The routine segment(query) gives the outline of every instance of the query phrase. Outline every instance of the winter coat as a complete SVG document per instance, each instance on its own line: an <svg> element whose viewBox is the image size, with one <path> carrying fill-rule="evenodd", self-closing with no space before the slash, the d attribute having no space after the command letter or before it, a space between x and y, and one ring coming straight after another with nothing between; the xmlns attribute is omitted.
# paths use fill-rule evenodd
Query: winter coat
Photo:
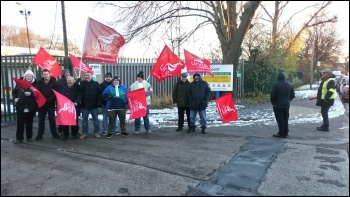
<svg viewBox="0 0 350 197"><path fill-rule="evenodd" d="M127 108L127 104L128 102L126 94L128 92L128 88L123 85L118 85L118 87L117 87L112 84L113 85L110 85L103 91L102 96L103 99L106 100L106 106L108 110L126 110ZM118 90L118 94L117 96L117 92Z"/></svg>
<svg viewBox="0 0 350 197"><path fill-rule="evenodd" d="M279 73L277 78L277 82L273 85L270 96L270 100L273 106L273 108L290 108L290 101L295 98L295 94L293 86L288 82L287 82L284 74L283 73Z"/></svg>
<svg viewBox="0 0 350 197"><path fill-rule="evenodd" d="M179 78L179 79L175 85L174 85L172 93L172 97L173 103L177 103L177 107L189 107L188 93L189 89L190 82L187 79L185 82L181 81L181 78Z"/></svg>
<svg viewBox="0 0 350 197"><path fill-rule="evenodd" d="M15 104L17 113L18 112L24 112L24 109L28 109L30 113L31 112L35 112L38 108L38 105L34 94L31 90L30 88L21 88L16 85L16 86L12 91L13 100L14 99L19 98L18 102ZM37 80L35 79L30 83L36 88L37 88ZM32 94L29 96L25 96L25 92L29 92ZM24 80L23 76L19 79Z"/></svg>
<svg viewBox="0 0 350 197"><path fill-rule="evenodd" d="M74 84L70 89L66 83L64 86L60 88L58 92L60 93L71 100L74 103L80 104L82 99L81 89L80 85Z"/></svg>
<svg viewBox="0 0 350 197"><path fill-rule="evenodd" d="M113 81L111 80L110 82L104 81L100 84L100 87L102 93L110 84L111 86ZM106 105L106 100L104 99L102 99L102 105Z"/></svg>
<svg viewBox="0 0 350 197"><path fill-rule="evenodd" d="M201 76L200 73L196 72L193 76L198 75L200 76L200 80L198 81L194 81L190 83L189 88L188 96L190 104L190 110L201 111L206 109L208 105L208 101L210 94L211 88L210 90L209 84L205 81L203 81Z"/></svg>
<svg viewBox="0 0 350 197"><path fill-rule="evenodd" d="M91 109L100 107L102 105L101 100L101 91L100 86L98 82L92 80L89 82L85 80L84 80L80 82L82 97L81 107L84 108Z"/></svg>
<svg viewBox="0 0 350 197"><path fill-rule="evenodd" d="M78 115L79 113L80 115L80 106L82 98L81 89L80 85L76 84L74 84L70 89L67 84L65 84L60 88L58 92L60 93L69 99L74 103L76 103L79 105L75 106Z"/></svg>
<svg viewBox="0 0 350 197"><path fill-rule="evenodd" d="M38 81L38 89L42 94L45 97L46 101L45 106L55 107L56 103L56 97L53 91L51 90L55 90L58 91L56 83L56 79L52 77L51 77L48 83L46 85L43 77L42 79Z"/></svg>
<svg viewBox="0 0 350 197"><path fill-rule="evenodd" d="M334 105L334 99L336 95L335 86L335 75L333 74L332 73L331 77L325 80L322 80L322 81L318 89L317 95L317 99L316 104L318 106L325 107L329 107Z"/></svg>

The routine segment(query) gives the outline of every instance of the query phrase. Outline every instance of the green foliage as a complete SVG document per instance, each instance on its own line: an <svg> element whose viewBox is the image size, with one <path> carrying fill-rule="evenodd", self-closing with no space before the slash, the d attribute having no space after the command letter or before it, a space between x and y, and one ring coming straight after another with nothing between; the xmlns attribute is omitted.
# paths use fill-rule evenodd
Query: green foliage
<svg viewBox="0 0 350 197"><path fill-rule="evenodd" d="M165 95L163 96L152 96L152 102L150 107L152 108L150 109L158 109L169 108L173 107L172 96L170 95Z"/></svg>
<svg viewBox="0 0 350 197"><path fill-rule="evenodd" d="M300 86L304 85L303 81L300 79L296 77L297 78L292 78L292 83L294 88L300 87Z"/></svg>
<svg viewBox="0 0 350 197"><path fill-rule="evenodd" d="M260 92L256 93L251 93L247 94L242 98L240 100L241 102L246 103L252 105L262 104L265 103L270 102L270 94L263 94Z"/></svg>

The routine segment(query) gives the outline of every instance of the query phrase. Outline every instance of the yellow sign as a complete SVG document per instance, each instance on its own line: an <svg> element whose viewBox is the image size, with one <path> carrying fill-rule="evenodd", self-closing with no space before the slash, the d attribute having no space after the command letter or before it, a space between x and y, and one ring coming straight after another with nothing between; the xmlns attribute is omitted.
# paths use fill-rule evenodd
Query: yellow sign
<svg viewBox="0 0 350 197"><path fill-rule="evenodd" d="M211 74L206 74L202 75L202 80L206 81L209 85L211 89L211 91L231 91L233 90L232 86L233 80L233 74L232 76L233 70L233 65L211 65L211 69L214 76L209 75ZM189 77L189 81L192 82L193 80L193 75Z"/></svg>

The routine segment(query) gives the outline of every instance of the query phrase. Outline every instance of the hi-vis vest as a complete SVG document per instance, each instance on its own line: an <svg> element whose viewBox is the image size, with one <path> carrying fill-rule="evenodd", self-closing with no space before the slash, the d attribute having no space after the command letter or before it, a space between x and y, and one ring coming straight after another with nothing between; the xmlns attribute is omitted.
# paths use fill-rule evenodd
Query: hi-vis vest
<svg viewBox="0 0 350 197"><path fill-rule="evenodd" d="M336 90L333 88L329 88L331 89L327 90L327 88L328 82L332 80L335 81L334 78L330 78L326 80L323 84L322 88L322 92L321 99L325 99L325 94L326 96L327 91L330 91L332 92L332 94L330 98L330 99L334 99L336 96Z"/></svg>

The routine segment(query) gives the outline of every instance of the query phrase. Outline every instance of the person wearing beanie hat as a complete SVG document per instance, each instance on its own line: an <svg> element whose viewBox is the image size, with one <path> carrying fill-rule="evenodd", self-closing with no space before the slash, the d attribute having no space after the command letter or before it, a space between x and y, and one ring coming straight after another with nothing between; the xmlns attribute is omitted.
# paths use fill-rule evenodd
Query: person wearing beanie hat
<svg viewBox="0 0 350 197"><path fill-rule="evenodd" d="M36 86L36 80L34 76L34 74L31 70L27 70L24 74L23 76L23 80L25 80L33 85L34 82Z"/></svg>
<svg viewBox="0 0 350 197"><path fill-rule="evenodd" d="M112 78L112 74L109 72L105 74L105 78L109 77Z"/></svg>
<svg viewBox="0 0 350 197"><path fill-rule="evenodd" d="M140 78L144 79L144 76L143 71L141 71L137 74L136 78Z"/></svg>
<svg viewBox="0 0 350 197"><path fill-rule="evenodd" d="M142 88L145 90L146 96L147 106L147 110L146 114L143 118L144 122L144 127L146 131L147 134L151 134L149 118L149 110L151 102L151 96L153 93L153 89L151 85L145 80L144 81L144 76L143 71L141 71L136 75L137 80L129 87L129 91L137 90L138 89ZM141 118L138 118L134 120L135 128L134 134L137 135L140 133L141 123Z"/></svg>
<svg viewBox="0 0 350 197"><path fill-rule="evenodd" d="M288 82L287 83L285 75L283 72L279 72L277 76L277 81L273 86L271 90L270 99L272 106L273 104L273 109L279 132L278 133L273 135L273 137L276 137L285 138L289 137L289 115L290 101L295 98L295 94L293 86Z"/></svg>
<svg viewBox="0 0 350 197"><path fill-rule="evenodd" d="M195 132L196 124L196 116L198 112L200 118L201 132L202 134L206 134L207 123L206 116L206 109L208 106L208 102L211 90L208 83L206 81L202 80L200 72L196 72L193 76L194 80L190 83L189 88L188 96L189 96L190 118L190 129L186 132L190 133L191 132Z"/></svg>
<svg viewBox="0 0 350 197"><path fill-rule="evenodd" d="M67 68L63 69L63 70L61 74L61 77L58 81L57 79L56 86L57 84L57 89L61 89L66 83L68 75L69 76L71 76L71 73L69 69Z"/></svg>
<svg viewBox="0 0 350 197"><path fill-rule="evenodd" d="M120 81L119 82L118 86L119 84L120 86L121 82L120 77L119 76L115 76L114 78L113 76L113 81L116 80Z"/></svg>
<svg viewBox="0 0 350 197"><path fill-rule="evenodd" d="M108 111L109 124L107 136L108 139L112 138L116 120L117 116L119 119L120 127L121 131L121 135L128 136L130 135L126 132L126 112L128 100L127 99L126 93L128 92L128 88L121 84L121 82L120 77L116 76L115 76L111 85L110 85L103 91L102 96L103 99L106 100L106 107Z"/></svg>
<svg viewBox="0 0 350 197"><path fill-rule="evenodd" d="M318 127L317 126L317 130L322 131L329 131L329 125L330 125L329 121L328 112L330 108L330 107L334 105L334 100L336 96L335 81L335 75L333 74L331 69L325 69L321 71L322 75L321 79L322 81L319 86L317 93L317 96L316 105L321 107L321 113L323 121L323 122L322 126Z"/></svg>
<svg viewBox="0 0 350 197"><path fill-rule="evenodd" d="M108 131L108 126L109 122L108 117L108 110L106 106L106 100L102 99L102 125L103 129L101 135L106 135ZM101 84L100 82L100 87L102 92L110 85L111 85L113 81L112 78L112 74L109 72L108 71L105 75L104 81ZM116 118L114 130L115 134L119 134L118 127L118 119Z"/></svg>
<svg viewBox="0 0 350 197"><path fill-rule="evenodd" d="M34 77L34 73L30 70L28 70L24 73L23 77L26 77L26 75L30 75Z"/></svg>
<svg viewBox="0 0 350 197"><path fill-rule="evenodd" d="M15 103L17 119L17 123L16 136L15 144L23 143L24 137L24 130L26 133L26 138L29 143L35 141L32 139L33 135L33 120L36 112L38 108L38 105L34 94L30 88L20 88L17 84L12 91L12 95L14 99ZM32 85L37 88L37 82L35 78L34 79L34 74L31 70L27 70L21 79L28 82Z"/></svg>

